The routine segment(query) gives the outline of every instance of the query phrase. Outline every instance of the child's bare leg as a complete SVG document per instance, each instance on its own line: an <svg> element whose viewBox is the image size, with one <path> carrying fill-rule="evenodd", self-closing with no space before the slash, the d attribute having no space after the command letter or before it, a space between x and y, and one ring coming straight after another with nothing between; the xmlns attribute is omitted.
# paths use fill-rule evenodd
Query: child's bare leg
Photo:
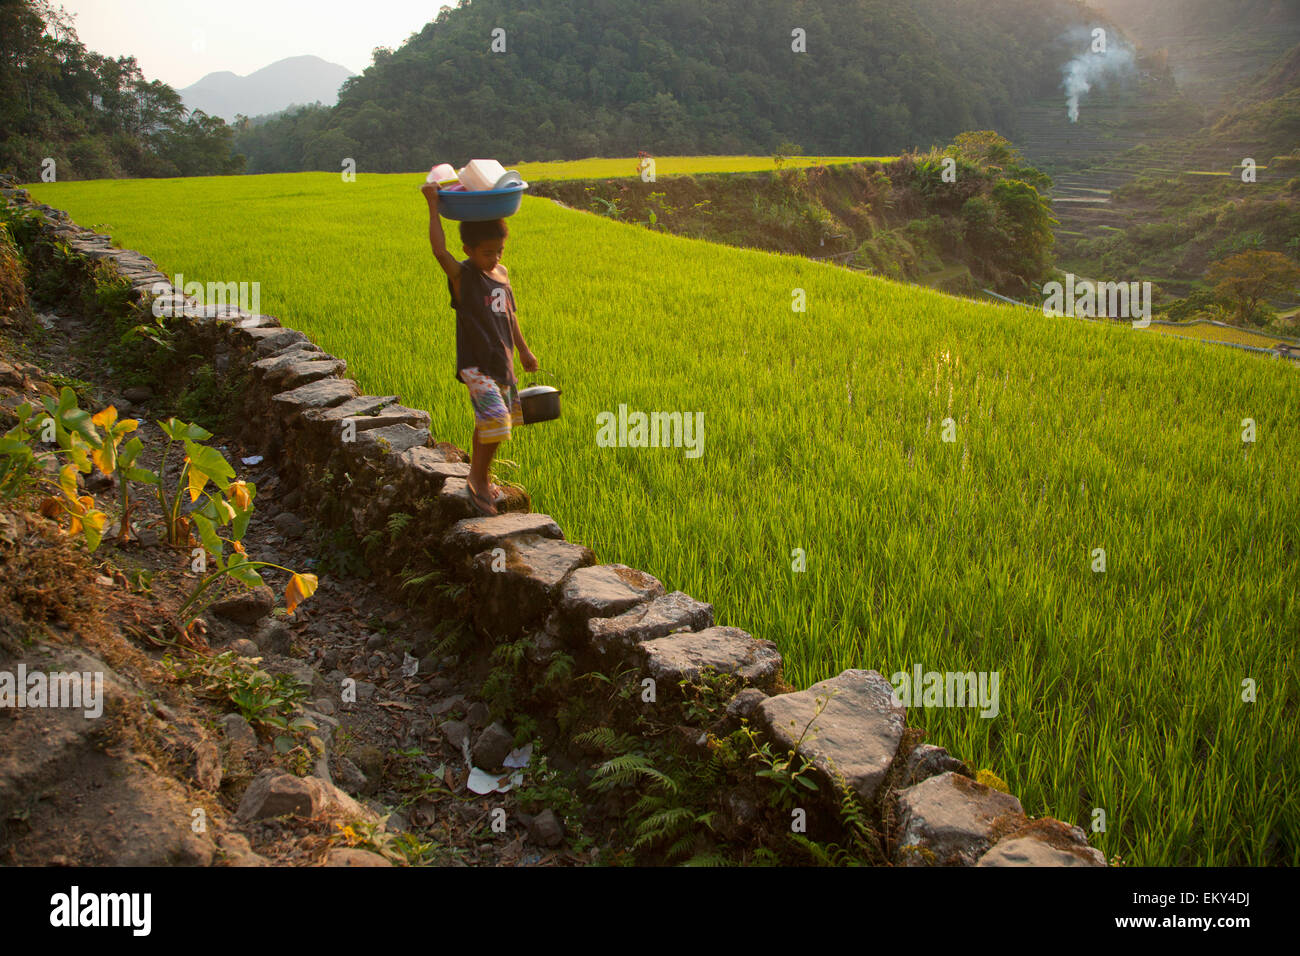
<svg viewBox="0 0 1300 956"><path fill-rule="evenodd" d="M490 481L490 465L499 447L499 443L490 443L486 444L481 442L476 428L473 438L473 443L470 474L470 485L483 497L490 499L488 492Z"/></svg>

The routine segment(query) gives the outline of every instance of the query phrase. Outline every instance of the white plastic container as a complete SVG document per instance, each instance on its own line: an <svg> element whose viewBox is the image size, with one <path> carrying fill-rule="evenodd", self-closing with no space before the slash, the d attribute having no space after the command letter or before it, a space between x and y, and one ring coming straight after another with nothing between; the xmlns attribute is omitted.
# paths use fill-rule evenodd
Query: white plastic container
<svg viewBox="0 0 1300 956"><path fill-rule="evenodd" d="M472 159L458 174L459 180L468 191L490 190L505 175L506 171L498 161L490 159Z"/></svg>

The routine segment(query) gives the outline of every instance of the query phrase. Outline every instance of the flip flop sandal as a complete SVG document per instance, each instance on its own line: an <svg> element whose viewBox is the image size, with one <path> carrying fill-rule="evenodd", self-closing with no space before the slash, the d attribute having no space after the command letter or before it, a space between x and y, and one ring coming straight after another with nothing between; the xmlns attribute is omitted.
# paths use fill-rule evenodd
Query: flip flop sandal
<svg viewBox="0 0 1300 956"><path fill-rule="evenodd" d="M467 488L472 505L478 513L484 516L495 516L500 513L495 510L495 502L487 501L474 491L474 489L467 482Z"/></svg>

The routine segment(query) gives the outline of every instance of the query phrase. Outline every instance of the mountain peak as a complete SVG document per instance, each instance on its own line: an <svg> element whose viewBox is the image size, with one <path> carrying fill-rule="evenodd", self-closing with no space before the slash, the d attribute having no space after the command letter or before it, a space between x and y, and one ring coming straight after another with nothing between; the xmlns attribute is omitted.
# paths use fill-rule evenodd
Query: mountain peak
<svg viewBox="0 0 1300 956"><path fill-rule="evenodd" d="M179 91L187 109L198 110L232 121L236 115L257 116L280 111L295 103L320 102L328 106L336 103L339 86L353 73L347 68L310 54L282 58L243 77L227 70L209 73L194 84Z"/></svg>

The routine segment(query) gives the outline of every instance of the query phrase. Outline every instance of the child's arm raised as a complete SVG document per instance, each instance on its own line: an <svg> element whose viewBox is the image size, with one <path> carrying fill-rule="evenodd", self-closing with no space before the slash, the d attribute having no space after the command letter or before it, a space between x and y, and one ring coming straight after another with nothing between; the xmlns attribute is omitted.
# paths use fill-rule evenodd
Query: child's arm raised
<svg viewBox="0 0 1300 956"><path fill-rule="evenodd" d="M438 188L436 184L427 183L420 188L428 203L430 216L429 236L434 256L451 281L455 297L459 300L460 264L447 249L446 241L438 211Z"/></svg>

